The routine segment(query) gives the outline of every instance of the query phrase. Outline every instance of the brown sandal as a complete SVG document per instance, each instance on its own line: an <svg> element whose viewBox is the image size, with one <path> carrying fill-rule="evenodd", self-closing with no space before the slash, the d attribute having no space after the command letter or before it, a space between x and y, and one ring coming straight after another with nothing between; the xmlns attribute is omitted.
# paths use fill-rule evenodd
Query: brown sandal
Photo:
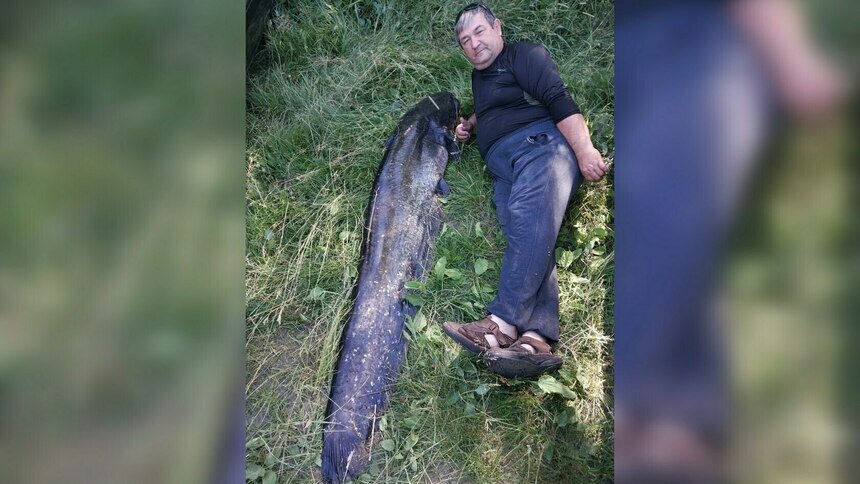
<svg viewBox="0 0 860 484"><path fill-rule="evenodd" d="M497 324L491 318L487 317L483 319L472 323L460 324L446 321L443 325L443 329L449 336L474 354L481 354L491 349L485 338L486 335L493 335L498 342L501 348L507 347L514 343L514 339L501 332Z"/></svg>
<svg viewBox="0 0 860 484"><path fill-rule="evenodd" d="M524 378L533 377L557 369L562 366L563 360L552 353L550 345L537 339L526 336L522 336L507 348L491 348L484 354L484 361L490 370L508 378ZM535 348L535 354L522 346L526 344Z"/></svg>

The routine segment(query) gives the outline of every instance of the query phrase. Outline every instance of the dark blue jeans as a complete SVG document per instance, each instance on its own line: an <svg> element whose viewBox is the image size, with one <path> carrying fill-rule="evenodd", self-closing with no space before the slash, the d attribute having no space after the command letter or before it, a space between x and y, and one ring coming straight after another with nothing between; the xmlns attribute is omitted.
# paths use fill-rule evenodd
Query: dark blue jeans
<svg viewBox="0 0 860 484"><path fill-rule="evenodd" d="M552 342L557 341L559 334L558 280L555 265L554 247L570 196L582 181L576 158L568 143L552 121L548 119L530 124L508 135L495 143L486 156L487 167L495 179L493 200L496 206L500 226L507 243L502 261L498 295L486 309L517 327L519 333L534 330Z"/></svg>

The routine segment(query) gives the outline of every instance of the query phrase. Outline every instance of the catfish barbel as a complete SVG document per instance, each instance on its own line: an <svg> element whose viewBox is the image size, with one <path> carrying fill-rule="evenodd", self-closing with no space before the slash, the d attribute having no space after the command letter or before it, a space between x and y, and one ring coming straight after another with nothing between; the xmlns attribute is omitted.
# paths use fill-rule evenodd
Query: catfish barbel
<svg viewBox="0 0 860 484"><path fill-rule="evenodd" d="M326 481L340 482L357 477L368 463L365 446L377 417L388 407L388 393L395 381L404 357L407 343L403 333L406 320L415 314L415 308L404 298L406 281L422 279L430 257L432 243L441 229L442 208L436 194L447 195L449 189L442 177L450 157L460 158L452 133L458 121L459 102L451 93L443 92L426 97L405 114L388 140L372 192L365 229L363 256L353 308L341 340L341 348L327 408L323 434L322 475Z"/></svg>

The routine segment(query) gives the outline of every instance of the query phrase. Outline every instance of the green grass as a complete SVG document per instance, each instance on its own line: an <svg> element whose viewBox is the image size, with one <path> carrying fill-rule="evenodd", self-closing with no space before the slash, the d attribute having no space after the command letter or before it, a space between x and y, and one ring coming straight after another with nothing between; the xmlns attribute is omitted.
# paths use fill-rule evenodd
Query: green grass
<svg viewBox="0 0 860 484"><path fill-rule="evenodd" d="M248 463L252 480L276 477L282 482L319 482L322 423L341 332L351 305L365 211L384 142L405 110L432 91L451 90L471 113L470 65L452 41L451 22L460 5L435 0L391 8L390 2L309 2L284 8L270 31L268 48L247 84L247 363ZM449 165L446 175L453 191L444 204L445 228L435 245L434 266L443 258L448 274L434 272L412 295L423 300L420 313L410 324L410 347L388 411L373 439L373 462L361 482L603 482L612 479L612 325L613 245L611 180L582 186L571 201L558 243L562 332L557 351L566 360L562 371L535 382L512 382L493 375L440 331L442 321L478 318L495 292L504 243L495 218L491 180L473 143L464 146L462 162ZM546 44L589 123L594 141L609 161L613 158L612 1L588 0L567 5L552 1L508 2L496 6L507 40L533 40Z"/></svg>

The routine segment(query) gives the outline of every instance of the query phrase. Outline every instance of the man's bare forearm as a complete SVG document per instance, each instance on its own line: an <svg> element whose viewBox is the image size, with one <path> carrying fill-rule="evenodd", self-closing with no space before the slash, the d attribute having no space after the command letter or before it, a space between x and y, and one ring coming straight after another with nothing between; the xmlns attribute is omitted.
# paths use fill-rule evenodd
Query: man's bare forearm
<svg viewBox="0 0 860 484"><path fill-rule="evenodd" d="M584 116L581 114L574 114L557 123L557 127L567 141L576 156L581 172L587 181L598 181L607 173L608 167L600 154L593 145Z"/></svg>
<svg viewBox="0 0 860 484"><path fill-rule="evenodd" d="M847 91L847 82L841 69L816 46L808 30L802 11L795 0L745 0L731 3L732 17L770 73L779 98L789 113L804 117L825 114L837 106Z"/></svg>
<svg viewBox="0 0 860 484"><path fill-rule="evenodd" d="M593 146L585 119L582 114L574 114L557 123L557 127L573 150L575 154L579 155L583 150L592 148Z"/></svg>

